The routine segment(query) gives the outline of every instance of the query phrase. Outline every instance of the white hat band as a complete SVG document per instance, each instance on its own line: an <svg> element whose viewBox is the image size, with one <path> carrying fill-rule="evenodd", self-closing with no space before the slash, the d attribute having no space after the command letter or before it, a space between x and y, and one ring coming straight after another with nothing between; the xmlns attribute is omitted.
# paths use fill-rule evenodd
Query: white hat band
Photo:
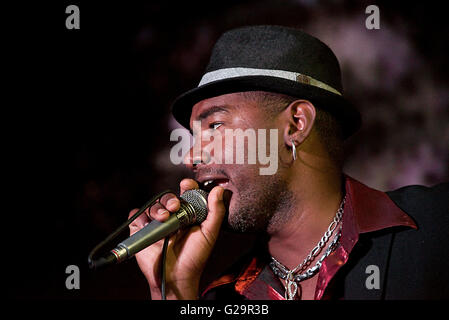
<svg viewBox="0 0 449 320"><path fill-rule="evenodd" d="M261 69L253 68L237 67L235 68L228 68L220 69L213 71L204 74L198 86L198 87L209 83L215 81L238 77L245 76L267 76L280 78L294 81L313 86L326 90L341 96L342 95L339 91L328 85L309 76L299 73L281 70Z"/></svg>

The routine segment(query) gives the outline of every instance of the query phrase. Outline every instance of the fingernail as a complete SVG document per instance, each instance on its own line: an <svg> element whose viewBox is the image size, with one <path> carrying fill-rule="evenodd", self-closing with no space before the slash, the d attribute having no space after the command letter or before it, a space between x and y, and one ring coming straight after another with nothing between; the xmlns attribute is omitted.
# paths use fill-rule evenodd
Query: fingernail
<svg viewBox="0 0 449 320"><path fill-rule="evenodd" d="M168 210L161 210L163 211L158 211L159 216L160 215L164 215L162 214L168 213Z"/></svg>
<svg viewBox="0 0 449 320"><path fill-rule="evenodd" d="M224 188L221 188L220 186L220 191L218 191L217 198L219 201L222 201L223 199Z"/></svg>

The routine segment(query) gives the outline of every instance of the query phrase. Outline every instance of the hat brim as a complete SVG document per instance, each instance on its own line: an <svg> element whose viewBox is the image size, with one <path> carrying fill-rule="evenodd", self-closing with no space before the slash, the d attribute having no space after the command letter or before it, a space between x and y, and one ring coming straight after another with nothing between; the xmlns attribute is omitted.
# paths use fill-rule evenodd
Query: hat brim
<svg viewBox="0 0 449 320"><path fill-rule="evenodd" d="M323 109L331 113L342 125L344 140L353 134L361 127L361 117L359 112L354 106L341 96L321 88L281 78L266 76L242 76L211 82L188 91L178 97L174 102L172 106L172 113L176 120L184 127L189 128L191 112L194 105L202 100L230 93L249 91L265 91L289 95L308 100L319 108Z"/></svg>

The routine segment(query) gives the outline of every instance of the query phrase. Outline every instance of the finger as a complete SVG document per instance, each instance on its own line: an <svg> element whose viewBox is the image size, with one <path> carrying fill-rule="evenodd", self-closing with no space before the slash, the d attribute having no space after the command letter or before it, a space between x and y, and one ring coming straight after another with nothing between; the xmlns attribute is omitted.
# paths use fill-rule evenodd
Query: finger
<svg viewBox="0 0 449 320"><path fill-rule="evenodd" d="M180 201L177 196L172 193L170 193L162 196L159 202L164 208L173 213L174 212L178 211L180 207Z"/></svg>
<svg viewBox="0 0 449 320"><path fill-rule="evenodd" d="M143 228L144 226L150 222L150 221L149 217L145 214L142 214L134 220L129 226L130 231L130 235L131 235ZM128 218L129 219L140 210L138 209L134 209L130 211Z"/></svg>
<svg viewBox="0 0 449 320"><path fill-rule="evenodd" d="M223 219L225 215L225 208L224 204L223 199L224 188L217 186L210 191L208 198L208 215L205 221L201 225L201 229L209 244L213 246L217 238Z"/></svg>
<svg viewBox="0 0 449 320"><path fill-rule="evenodd" d="M180 183L180 194L182 195L185 191L193 189L198 189L199 187L198 183L195 180L191 179L183 179Z"/></svg>
<svg viewBox="0 0 449 320"><path fill-rule="evenodd" d="M156 203L150 208L149 213L150 218L156 220L163 222L167 220L170 214L170 212L160 203Z"/></svg>

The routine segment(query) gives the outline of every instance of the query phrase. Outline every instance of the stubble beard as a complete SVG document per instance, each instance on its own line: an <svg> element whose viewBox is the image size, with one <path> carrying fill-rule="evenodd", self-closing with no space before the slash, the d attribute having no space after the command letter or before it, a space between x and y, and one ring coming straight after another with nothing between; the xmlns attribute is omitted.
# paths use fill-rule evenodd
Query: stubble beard
<svg viewBox="0 0 449 320"><path fill-rule="evenodd" d="M228 223L231 229L237 232L264 233L272 234L288 222L292 214L295 197L288 187L288 182L278 174L267 176L261 176L253 183L241 183L236 186L238 193L238 201L229 209L230 213L228 219Z"/></svg>

